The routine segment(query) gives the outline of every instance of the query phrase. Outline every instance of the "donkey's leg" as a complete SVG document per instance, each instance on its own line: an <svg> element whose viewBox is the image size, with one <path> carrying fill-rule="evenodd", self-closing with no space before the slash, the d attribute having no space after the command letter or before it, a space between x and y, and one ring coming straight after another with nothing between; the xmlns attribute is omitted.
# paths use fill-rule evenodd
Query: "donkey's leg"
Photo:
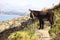
<svg viewBox="0 0 60 40"><path fill-rule="evenodd" d="M44 21L42 19L41 23L41 27L43 30L44 26Z"/></svg>
<svg viewBox="0 0 60 40"><path fill-rule="evenodd" d="M50 18L49 21L51 25L51 27L52 29L52 25L54 24L54 22L53 18Z"/></svg>
<svg viewBox="0 0 60 40"><path fill-rule="evenodd" d="M41 29L41 21L39 19L39 25L40 25L39 29Z"/></svg>
<svg viewBox="0 0 60 40"><path fill-rule="evenodd" d="M40 26L39 29L43 29L44 27L44 21L40 19L39 22Z"/></svg>

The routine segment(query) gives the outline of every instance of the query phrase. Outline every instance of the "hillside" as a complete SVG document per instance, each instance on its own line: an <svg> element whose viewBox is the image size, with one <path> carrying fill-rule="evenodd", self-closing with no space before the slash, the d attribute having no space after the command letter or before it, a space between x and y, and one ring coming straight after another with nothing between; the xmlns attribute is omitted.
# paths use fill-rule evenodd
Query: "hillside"
<svg viewBox="0 0 60 40"><path fill-rule="evenodd" d="M50 40L52 38L52 40L60 40L60 30L59 32L60 28L60 4L51 9L47 9L50 10L52 10L53 11L55 16L54 15L55 19L54 17L55 21L55 24L54 24L52 29L49 28L50 25L47 21L44 26L46 27L42 30L38 30L39 26L39 22L35 20L33 23L31 19L30 19L29 15L23 16L18 18L14 18L14 19L0 22L0 40ZM49 32L49 33L48 34L48 32ZM49 36L49 34L50 34L50 35ZM51 38L50 37L51 35Z"/></svg>
<svg viewBox="0 0 60 40"><path fill-rule="evenodd" d="M53 39L51 40L60 40L60 4L59 7L58 7L52 11L55 13L55 24L52 29L51 28L49 32L50 34Z"/></svg>
<svg viewBox="0 0 60 40"><path fill-rule="evenodd" d="M18 18L16 18L9 20L0 22L0 39L2 40L6 40L6 39L10 33L17 31L22 30L30 24L31 22L29 23L30 20L27 14L26 16L22 16ZM29 24L27 24L28 22ZM4 37L4 35L5 35L5 36Z"/></svg>

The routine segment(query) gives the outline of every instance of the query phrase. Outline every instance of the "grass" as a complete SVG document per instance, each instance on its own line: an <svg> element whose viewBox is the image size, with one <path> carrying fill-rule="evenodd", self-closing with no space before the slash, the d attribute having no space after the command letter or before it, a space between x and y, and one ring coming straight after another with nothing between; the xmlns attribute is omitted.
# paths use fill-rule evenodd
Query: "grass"
<svg viewBox="0 0 60 40"><path fill-rule="evenodd" d="M9 35L8 40L33 40L31 38L33 35L35 33L27 30L23 31L18 31L10 34L10 37Z"/></svg>
<svg viewBox="0 0 60 40"><path fill-rule="evenodd" d="M30 24L28 28L24 28L22 31L18 31L10 34L7 40L38 40L38 36L34 36L35 31L38 27L36 26L38 26L38 22L33 22L35 23Z"/></svg>
<svg viewBox="0 0 60 40"><path fill-rule="evenodd" d="M30 25L28 28L29 30L34 31L38 29L39 27L39 22L38 21L31 24Z"/></svg>

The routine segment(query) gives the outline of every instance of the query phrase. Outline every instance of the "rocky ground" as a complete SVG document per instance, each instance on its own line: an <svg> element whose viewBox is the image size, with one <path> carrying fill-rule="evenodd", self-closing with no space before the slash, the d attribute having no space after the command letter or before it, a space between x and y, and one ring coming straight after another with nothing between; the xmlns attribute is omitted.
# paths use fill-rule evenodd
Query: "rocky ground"
<svg viewBox="0 0 60 40"><path fill-rule="evenodd" d="M0 32L4 31L4 30L12 28L21 26L21 23L30 19L29 18L28 16L21 16L23 17L16 18L9 20L0 22Z"/></svg>

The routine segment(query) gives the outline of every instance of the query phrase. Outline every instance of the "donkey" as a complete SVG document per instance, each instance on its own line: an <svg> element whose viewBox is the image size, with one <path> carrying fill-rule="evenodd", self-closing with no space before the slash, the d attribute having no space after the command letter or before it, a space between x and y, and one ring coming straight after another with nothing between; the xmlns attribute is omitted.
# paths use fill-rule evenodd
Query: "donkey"
<svg viewBox="0 0 60 40"><path fill-rule="evenodd" d="M40 25L39 29L43 29L44 27L44 20L42 19L47 19L47 21L49 21L51 25L51 29L52 27L52 26L54 23L54 12L50 11L38 11L29 9L30 13L30 19L31 17L33 21L36 17L39 21L39 25Z"/></svg>

